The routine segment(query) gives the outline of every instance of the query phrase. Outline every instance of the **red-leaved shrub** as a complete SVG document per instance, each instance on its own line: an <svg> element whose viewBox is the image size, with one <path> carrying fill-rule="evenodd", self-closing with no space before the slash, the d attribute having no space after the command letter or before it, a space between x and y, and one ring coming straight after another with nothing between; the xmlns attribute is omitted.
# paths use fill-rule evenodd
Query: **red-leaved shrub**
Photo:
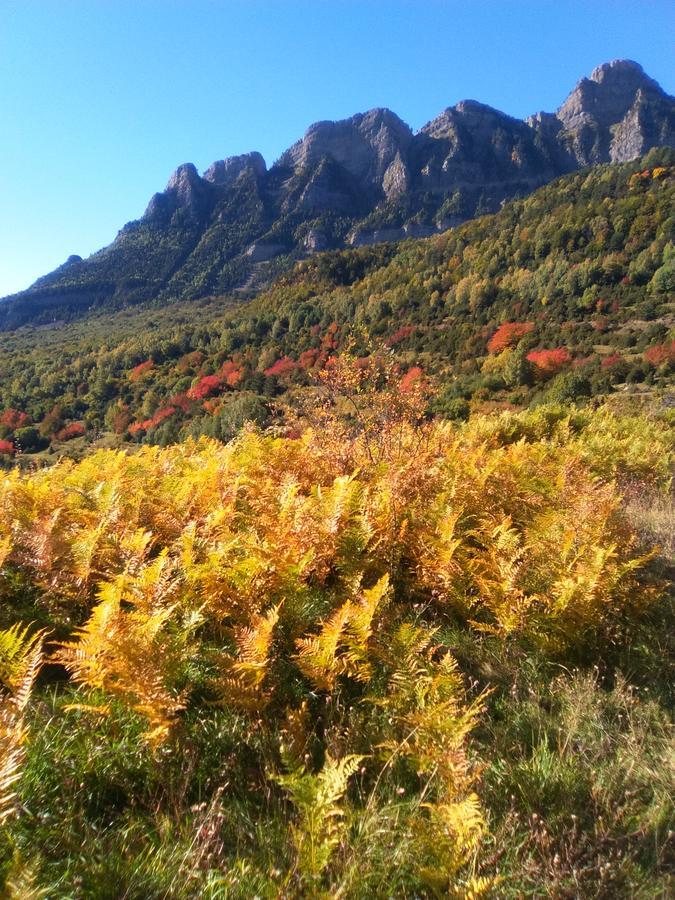
<svg viewBox="0 0 675 900"><path fill-rule="evenodd" d="M168 406L160 409L155 412L153 416L139 423L133 423L128 429L130 434L136 434L140 431L147 431L156 427L164 421L172 416L176 413L176 408L172 406Z"/></svg>
<svg viewBox="0 0 675 900"><path fill-rule="evenodd" d="M387 347L392 347L404 340L416 331L416 326L408 325L402 326L384 342Z"/></svg>
<svg viewBox="0 0 675 900"><path fill-rule="evenodd" d="M534 365L537 373L544 377L549 377L559 373L571 363L572 358L566 346L561 348L536 350L527 354L527 360Z"/></svg>
<svg viewBox="0 0 675 900"><path fill-rule="evenodd" d="M223 383L223 379L217 374L202 376L196 384L191 387L187 393L187 397L191 400L200 400L214 393L220 389Z"/></svg>
<svg viewBox="0 0 675 900"><path fill-rule="evenodd" d="M153 360L149 359L142 362L130 370L128 374L129 379L133 382L136 382L142 378L149 370L153 368L154 364Z"/></svg>
<svg viewBox="0 0 675 900"><path fill-rule="evenodd" d="M4 411L0 417L0 425L3 425L12 430L23 427L30 423L30 416L22 411L19 411L9 408Z"/></svg>
<svg viewBox="0 0 675 900"><path fill-rule="evenodd" d="M645 360L652 366L657 367L665 363L675 363L675 339L668 342L652 346L645 350L644 355Z"/></svg>
<svg viewBox="0 0 675 900"><path fill-rule="evenodd" d="M534 330L534 322L507 322L499 326L488 342L487 347L489 353L495 354L499 353L505 349L515 346L524 336L530 333Z"/></svg>
<svg viewBox="0 0 675 900"><path fill-rule="evenodd" d="M399 383L399 390L404 393L411 391L414 387L420 383L424 376L423 370L419 367L415 366L409 369L401 379Z"/></svg>
<svg viewBox="0 0 675 900"><path fill-rule="evenodd" d="M84 435L86 431L85 426L79 422L75 422L66 426L54 434L54 439L58 441L67 441Z"/></svg>
<svg viewBox="0 0 675 900"><path fill-rule="evenodd" d="M290 374L297 369L298 365L295 361L288 357L284 356L278 360L271 366L265 370L264 374L269 377L275 376L280 377Z"/></svg>

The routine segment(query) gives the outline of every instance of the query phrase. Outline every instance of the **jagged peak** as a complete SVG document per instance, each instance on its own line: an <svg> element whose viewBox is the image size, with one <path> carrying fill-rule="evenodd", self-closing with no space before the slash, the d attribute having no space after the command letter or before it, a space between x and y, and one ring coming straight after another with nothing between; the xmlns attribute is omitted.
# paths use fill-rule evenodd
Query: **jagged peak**
<svg viewBox="0 0 675 900"><path fill-rule="evenodd" d="M307 130L303 138L284 152L276 164L281 167L302 168L317 165L324 156L333 159L364 184L380 184L386 170L399 151L405 152L413 137L411 128L392 111L386 108L375 108L346 119L336 121L324 120L312 124Z"/></svg>
<svg viewBox="0 0 675 900"><path fill-rule="evenodd" d="M589 78L583 77L568 96L557 112L558 117L567 125L586 115L592 115L605 125L614 124L622 118L634 103L639 93L668 97L660 85L646 74L640 64L631 60L619 59L599 65L593 70Z"/></svg>
<svg viewBox="0 0 675 900"><path fill-rule="evenodd" d="M201 180L197 170L193 163L184 163L175 170L168 181L166 191L178 190L187 185L197 183Z"/></svg>
<svg viewBox="0 0 675 900"><path fill-rule="evenodd" d="M384 129L395 134L398 139L405 143L412 138L412 130L396 113L385 107L376 107L344 119L334 120L320 120L313 123L306 129L303 137L282 154L278 162L282 164L288 164L289 157L295 159L302 151L318 142L325 141L330 141L351 132L357 132L367 137L372 137Z"/></svg>
<svg viewBox="0 0 675 900"><path fill-rule="evenodd" d="M421 128L419 133L434 137L442 137L446 129L460 122L472 123L480 120L490 123L497 121L508 123L513 126L523 126L522 121L514 118L503 112L491 106L472 99L463 99L453 106L448 107L436 117Z"/></svg>
<svg viewBox="0 0 675 900"><path fill-rule="evenodd" d="M368 125L376 123L384 124L390 127L401 128L406 131L410 131L410 127L393 111L386 107L375 107L363 113L358 113L349 120L358 125Z"/></svg>
<svg viewBox="0 0 675 900"><path fill-rule="evenodd" d="M651 81L646 75L642 66L638 63L632 60L626 59L616 59L597 66L591 73L589 80L598 83L602 83L608 78L619 76L628 76L645 79Z"/></svg>
<svg viewBox="0 0 675 900"><path fill-rule="evenodd" d="M253 170L256 175L261 176L265 174L267 170L266 162L261 154L256 151L230 157L216 161L203 173L203 179L211 183L221 185L229 183L235 179L245 170Z"/></svg>
<svg viewBox="0 0 675 900"><path fill-rule="evenodd" d="M143 220L162 220L172 213L176 208L181 207L185 209L191 217L199 217L206 203L206 186L193 163L184 163L177 168L170 177L164 192L154 194L149 203L143 216Z"/></svg>
<svg viewBox="0 0 675 900"><path fill-rule="evenodd" d="M495 115L506 118L513 118L502 111L495 108L489 105L473 99L462 99L452 109L461 114L488 114Z"/></svg>

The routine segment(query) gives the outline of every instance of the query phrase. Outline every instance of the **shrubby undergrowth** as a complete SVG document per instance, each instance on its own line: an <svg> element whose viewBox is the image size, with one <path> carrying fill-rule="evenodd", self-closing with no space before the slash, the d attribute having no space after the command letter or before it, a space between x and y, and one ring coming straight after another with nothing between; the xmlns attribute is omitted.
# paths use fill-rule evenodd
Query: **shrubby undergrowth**
<svg viewBox="0 0 675 900"><path fill-rule="evenodd" d="M9 472L0 484L2 729L22 777L0 782L7 814L0 842L1 871L9 896L92 897L413 896L666 896L672 783L668 752L669 564L635 516L635 485L647 496L666 498L673 434L659 421L548 407L455 425L421 421L423 378L394 383L392 374L337 365L326 378L325 405L277 437L247 427L228 445L204 439L164 448L145 446L133 454L105 451L29 473ZM17 622L48 630L40 680L28 701L33 675L12 676L6 659L24 660L16 671L34 671L39 640L17 630Z"/></svg>

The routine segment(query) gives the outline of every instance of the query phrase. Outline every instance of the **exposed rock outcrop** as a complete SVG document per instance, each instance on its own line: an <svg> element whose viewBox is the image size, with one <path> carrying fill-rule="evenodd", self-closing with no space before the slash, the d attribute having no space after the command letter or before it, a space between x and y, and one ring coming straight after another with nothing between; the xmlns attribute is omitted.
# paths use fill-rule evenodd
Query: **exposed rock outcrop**
<svg viewBox="0 0 675 900"><path fill-rule="evenodd" d="M324 121L316 123L309 128L303 138L284 153L277 162L277 166L297 169L313 168L325 158L330 158L339 164L365 188L381 190L386 173L393 164L404 166L403 160L413 137L411 129L389 109L373 109L366 113L356 115L346 120L335 122Z"/></svg>
<svg viewBox="0 0 675 900"><path fill-rule="evenodd" d="M210 183L221 186L229 185L244 172L251 171L258 177L262 178L267 170L265 161L260 153L255 152L245 154L214 162L204 173L203 178Z"/></svg>
<svg viewBox="0 0 675 900"><path fill-rule="evenodd" d="M606 162L624 162L636 157L652 146L672 144L675 137L675 109L673 99L662 90L658 83L646 75L638 63L628 60L617 60L597 67L588 78L582 78L555 115L563 126L561 140L570 151L579 165L583 166Z"/></svg>
<svg viewBox="0 0 675 900"><path fill-rule="evenodd" d="M267 261L281 254L285 250L284 245L280 244L268 243L261 241L256 241L246 249L246 255L252 263L255 263Z"/></svg>

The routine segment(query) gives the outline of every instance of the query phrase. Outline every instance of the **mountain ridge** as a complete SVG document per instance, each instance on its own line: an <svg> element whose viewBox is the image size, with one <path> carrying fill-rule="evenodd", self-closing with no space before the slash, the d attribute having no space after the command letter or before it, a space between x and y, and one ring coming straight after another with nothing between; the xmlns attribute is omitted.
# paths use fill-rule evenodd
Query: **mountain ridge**
<svg viewBox="0 0 675 900"><path fill-rule="evenodd" d="M415 132L389 108L376 108L336 122L317 121L269 167L257 150L214 162L200 175L192 162L176 167L164 191L153 194L142 217L125 225L112 243L83 261L72 255L66 263L0 305L0 328L11 329L28 321L47 322L80 314L93 306L120 306L229 293L258 279L264 283L264 271L277 272L283 264L321 250L430 235L486 212L495 212L506 199L526 194L557 177L587 166L633 159L655 146L675 145L675 101L636 62L619 59L596 67L588 78L582 78L555 113L539 112L522 121L475 100L458 101Z"/></svg>

